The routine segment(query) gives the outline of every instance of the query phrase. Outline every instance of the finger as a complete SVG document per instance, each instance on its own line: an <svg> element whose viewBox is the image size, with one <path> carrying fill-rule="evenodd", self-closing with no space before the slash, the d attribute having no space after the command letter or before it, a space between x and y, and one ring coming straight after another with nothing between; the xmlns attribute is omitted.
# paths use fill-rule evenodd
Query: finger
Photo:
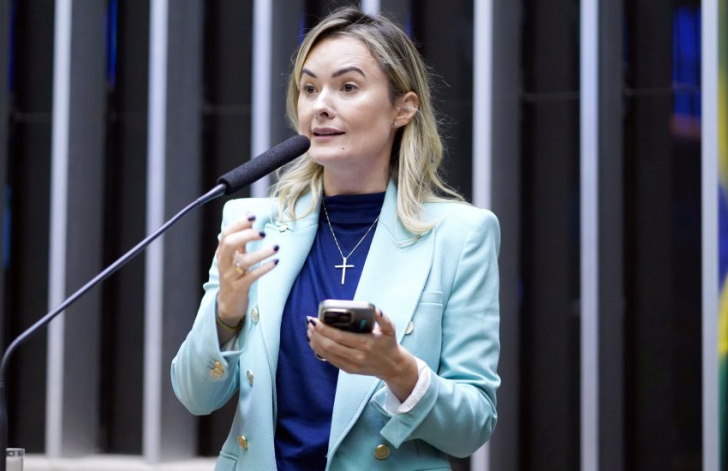
<svg viewBox="0 0 728 471"><path fill-rule="evenodd" d="M332 328L326 325L317 318L309 316L306 316L307 328L307 337L312 349L315 351L318 351L313 347L319 346L320 342L324 339L329 339L326 335Z"/></svg>
<svg viewBox="0 0 728 471"><path fill-rule="evenodd" d="M228 235L223 239L221 241L221 245L234 251L238 250L242 247L244 252L245 246L250 242L264 239L266 236L265 232L253 228L249 228L241 231L235 232Z"/></svg>
<svg viewBox="0 0 728 471"><path fill-rule="evenodd" d="M266 237L264 232L250 228L239 232L232 233L221 239L217 249L218 261L221 268L233 263L233 258L236 252L245 253L245 248L248 243L257 240L261 240Z"/></svg>
<svg viewBox="0 0 728 471"><path fill-rule="evenodd" d="M323 336L338 344L339 344L354 348L367 348L369 340L367 334L355 333L346 331L330 326L323 322L319 322L317 318L308 318L314 320L314 328Z"/></svg>
<svg viewBox="0 0 728 471"><path fill-rule="evenodd" d="M389 317L385 316L381 310L377 309L375 316L375 322L379 325L381 333L385 335L396 335L396 327Z"/></svg>
<svg viewBox="0 0 728 471"><path fill-rule="evenodd" d="M347 373L353 374L354 373L361 373L361 366L356 361L352 361L350 357L340 355L336 353L330 351L326 351L322 354L315 352L318 356L328 362L332 365Z"/></svg>
<svg viewBox="0 0 728 471"><path fill-rule="evenodd" d="M262 264L255 268L246 272L245 272L244 276L240 277L238 281L242 281L246 284L251 284L258 279L272 270L278 265L279 261L278 259L274 259Z"/></svg>
<svg viewBox="0 0 728 471"><path fill-rule="evenodd" d="M367 357L360 351L338 343L324 336L316 330L313 326L309 326L307 333L309 344L311 348L318 358L329 362L333 365L349 373L355 372Z"/></svg>
<svg viewBox="0 0 728 471"><path fill-rule="evenodd" d="M321 355L317 349L321 349L318 346L318 340L319 334L315 330L315 326L317 322L317 319L306 315L306 335L309 346L319 360L324 361L329 361Z"/></svg>
<svg viewBox="0 0 728 471"><path fill-rule="evenodd" d="M371 336L348 332L326 325L315 318L308 317L308 334L310 342L317 352L327 358L334 355L350 362L362 362L371 351Z"/></svg>
<svg viewBox="0 0 728 471"><path fill-rule="evenodd" d="M233 233L241 231L252 227L252 225L256 218L254 214L248 213L246 217L236 221L228 225L222 229L221 235L221 239Z"/></svg>
<svg viewBox="0 0 728 471"><path fill-rule="evenodd" d="M238 261L238 265L243 271L251 268L273 255L279 251L279 245L273 245L262 249L242 254L233 254L233 259Z"/></svg>

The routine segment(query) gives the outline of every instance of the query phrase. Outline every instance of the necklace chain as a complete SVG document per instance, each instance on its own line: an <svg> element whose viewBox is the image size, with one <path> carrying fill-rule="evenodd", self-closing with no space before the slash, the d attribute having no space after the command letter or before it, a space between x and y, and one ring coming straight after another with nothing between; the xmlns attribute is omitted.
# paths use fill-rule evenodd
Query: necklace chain
<svg viewBox="0 0 728 471"><path fill-rule="evenodd" d="M343 285L345 282L345 274L347 268L354 268L354 266L346 263L348 259L360 245L365 239L374 226L377 224L379 217L376 218L370 227L369 227L364 235L346 257L343 253L339 244L332 226L326 207L325 202L322 201L322 207L324 211L327 221L329 227L333 237L334 241L343 261L341 265L335 265L335 268L342 268L342 279L341 284Z"/></svg>

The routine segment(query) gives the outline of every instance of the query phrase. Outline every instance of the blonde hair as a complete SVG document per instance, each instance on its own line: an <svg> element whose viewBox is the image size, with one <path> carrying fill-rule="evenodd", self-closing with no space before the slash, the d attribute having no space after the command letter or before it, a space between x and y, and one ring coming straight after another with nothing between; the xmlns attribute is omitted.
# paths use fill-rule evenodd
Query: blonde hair
<svg viewBox="0 0 728 471"><path fill-rule="evenodd" d="M295 56L293 70L289 78L287 101L287 112L288 118L296 131L300 131L298 120L299 77L307 56L316 44L327 37L342 36L358 39L366 45L374 58L379 62L389 81L391 102L411 91L419 97L419 107L411 122L398 130L394 141L390 163L390 178L395 180L398 188L397 215L404 227L415 235L423 234L435 226L437 222L425 223L422 219L422 206L424 202L451 200L462 201L462 197L444 183L437 172L442 159L443 149L432 104L427 68L415 46L401 29L385 17L368 15L354 7L346 7L334 11L307 33ZM287 210L291 218L296 219L295 205L300 196L311 193L311 205L304 213L309 214L319 203L323 190L323 167L304 155L278 173L278 183L273 188L273 196L278 198L281 215Z"/></svg>

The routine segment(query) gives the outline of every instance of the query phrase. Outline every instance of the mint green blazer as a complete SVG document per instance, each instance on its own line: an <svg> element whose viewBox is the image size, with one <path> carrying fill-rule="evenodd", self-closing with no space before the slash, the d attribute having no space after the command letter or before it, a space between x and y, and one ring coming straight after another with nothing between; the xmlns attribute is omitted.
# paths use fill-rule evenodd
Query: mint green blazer
<svg viewBox="0 0 728 471"><path fill-rule="evenodd" d="M385 384L376 378L339 372L327 458L327 470L417 470L450 469L446 454L462 457L472 454L488 440L496 424L496 390L501 381L496 371L499 353L498 257L500 238L498 221L492 213L463 203L426 203L423 214L426 221L439 221L435 228L419 238L408 232L396 218L397 188L390 182L355 298L375 304L396 323L398 341L430 367L432 380L427 391L410 412L392 415L385 411ZM319 210L297 221L279 221L276 202L269 199L238 199L225 204L222 227L251 213L257 215L256 226L267 234L264 244L280 244L280 264L251 287L249 307L242 330L233 346L222 352L218 345L215 316L219 268L214 260L199 311L189 334L172 363L171 376L175 394L190 412L202 416L220 408L238 393L236 415L215 467L219 471L246 470L275 470L276 376L282 312L291 288L311 248L317 229ZM310 199L304 197L298 204L301 211L308 206Z"/></svg>

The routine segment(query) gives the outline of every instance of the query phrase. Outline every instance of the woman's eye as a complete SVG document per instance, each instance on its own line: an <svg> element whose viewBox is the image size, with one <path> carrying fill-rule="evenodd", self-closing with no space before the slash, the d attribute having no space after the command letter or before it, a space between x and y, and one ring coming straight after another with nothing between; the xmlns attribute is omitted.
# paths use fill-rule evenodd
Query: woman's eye
<svg viewBox="0 0 728 471"><path fill-rule="evenodd" d="M345 84L342 88L345 92L349 93L354 91L358 88L355 85L351 84Z"/></svg>
<svg viewBox="0 0 728 471"><path fill-rule="evenodd" d="M305 85L302 87L302 91L306 94L311 94L315 92L315 88L311 85Z"/></svg>

